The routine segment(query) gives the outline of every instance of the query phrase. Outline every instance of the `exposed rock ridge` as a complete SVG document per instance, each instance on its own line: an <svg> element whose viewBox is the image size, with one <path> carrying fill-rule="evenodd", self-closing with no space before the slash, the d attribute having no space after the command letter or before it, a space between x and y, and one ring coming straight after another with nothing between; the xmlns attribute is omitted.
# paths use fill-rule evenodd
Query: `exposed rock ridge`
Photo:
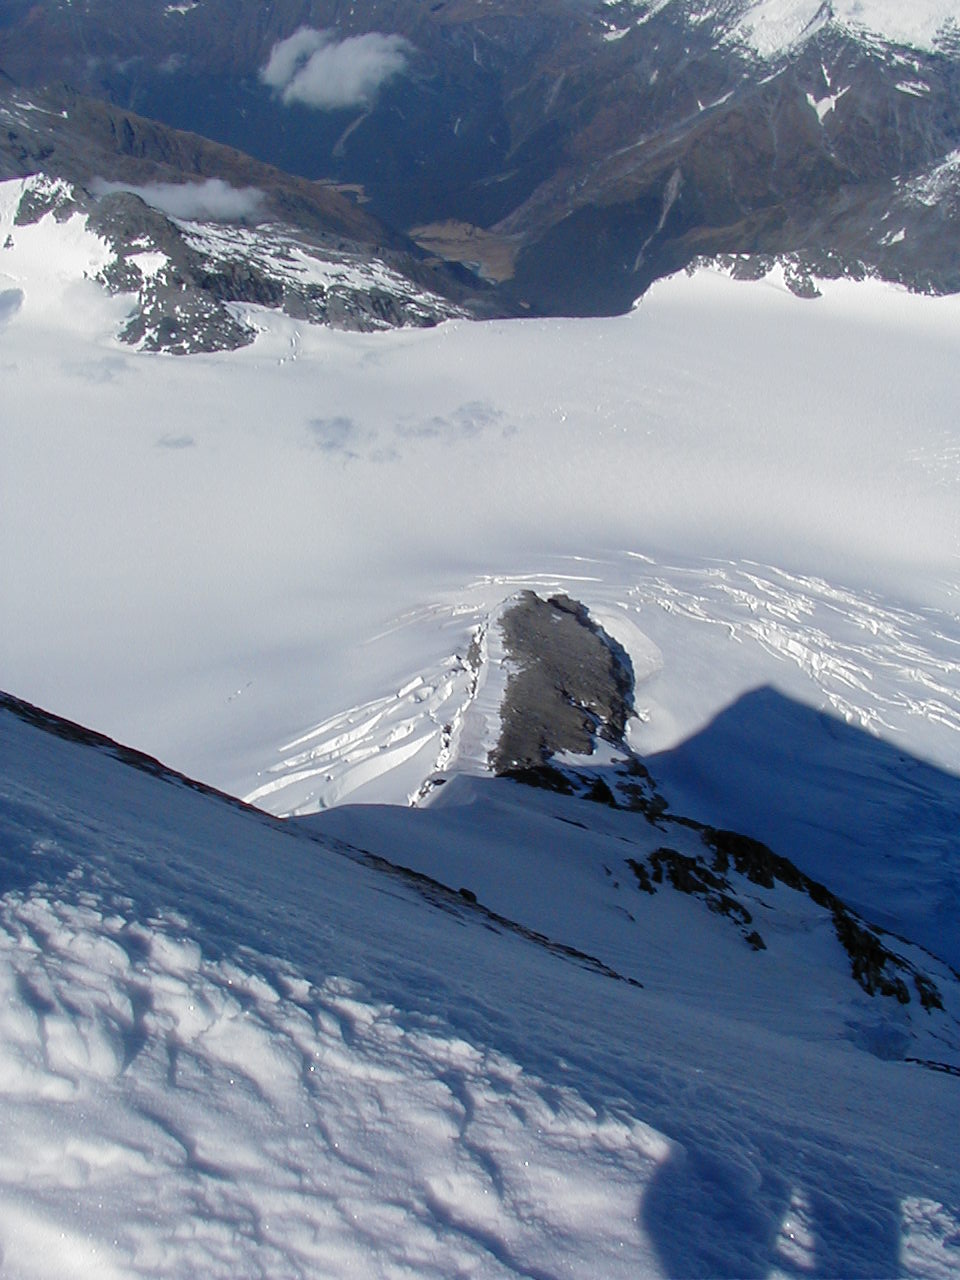
<svg viewBox="0 0 960 1280"><path fill-rule="evenodd" d="M625 741L626 726L634 705L634 675L628 655L591 617L583 604L561 594L545 600L526 590L501 619L504 647L512 666L502 705L500 738L490 760L495 772L514 781L633 813L664 835L673 831L687 850L663 844L646 855L628 857L625 862L641 890L652 895L665 885L702 900L711 912L729 919L754 951L767 949L756 915L756 890L791 889L828 914L835 936L849 958L852 977L867 995L886 997L906 1006L915 998L926 1012L944 1009L940 987L919 962L902 952L924 953L863 920L835 894L758 840L672 813L643 762ZM590 756L601 738L617 749L611 763L568 762L563 754Z"/></svg>

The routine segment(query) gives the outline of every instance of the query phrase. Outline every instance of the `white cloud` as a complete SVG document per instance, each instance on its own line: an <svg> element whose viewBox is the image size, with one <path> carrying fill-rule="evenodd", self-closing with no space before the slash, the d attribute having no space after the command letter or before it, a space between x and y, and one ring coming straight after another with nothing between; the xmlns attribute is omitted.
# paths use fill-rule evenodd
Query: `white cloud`
<svg viewBox="0 0 960 1280"><path fill-rule="evenodd" d="M333 109L369 103L383 84L404 70L410 46L401 36L370 33L337 41L330 32L303 27L288 38L277 43L260 75L262 81L278 91L285 104L299 102L322 109Z"/></svg>
<svg viewBox="0 0 960 1280"><path fill-rule="evenodd" d="M226 221L239 221L250 218L257 218L262 212L264 194L257 187L236 188L216 177L198 183L158 183L138 185L98 180L91 184L95 195L102 195L117 191L128 191L139 196L148 204L171 217L183 219L206 219Z"/></svg>

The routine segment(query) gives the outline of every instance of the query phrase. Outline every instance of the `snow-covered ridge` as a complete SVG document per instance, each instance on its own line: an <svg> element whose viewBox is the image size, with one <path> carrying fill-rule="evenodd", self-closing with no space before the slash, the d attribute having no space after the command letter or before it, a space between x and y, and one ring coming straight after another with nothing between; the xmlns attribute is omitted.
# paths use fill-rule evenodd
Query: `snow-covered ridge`
<svg viewBox="0 0 960 1280"><path fill-rule="evenodd" d="M939 741L941 759L955 761L960 731L960 633L950 613L891 608L875 597L759 564L651 564L627 556L619 563L594 561L590 573L523 575L476 582L446 605L435 603L390 627L395 654L428 650L449 635L458 652L418 670L382 697L334 716L280 747L247 799L277 814L307 814L342 803L436 804L451 777L491 774L491 754L500 737L500 705L509 675L498 620L520 590L577 596L589 602L591 617L628 652L636 679L635 716L627 725L627 744L646 761L671 810L753 833L833 887L873 919L960 963L960 950L947 924L960 883L951 833L960 817L960 798L948 775L897 752L896 743ZM713 729L684 718L692 671L711 671L729 699ZM725 684L731 645L744 665L743 686ZM839 778L859 796L859 803L841 800ZM611 755L606 751L578 765L601 768ZM916 793L927 796L924 821L915 814ZM763 695L754 688L761 678L771 682ZM892 842L900 853L892 863L887 854ZM789 688L797 702L773 692Z"/></svg>
<svg viewBox="0 0 960 1280"><path fill-rule="evenodd" d="M868 595L757 563L652 564L646 569L628 556L619 561L593 562L594 575L545 573L490 577L467 585L451 599L408 612L376 640L391 637L394 657L443 644L444 635L455 648L428 666L410 667L398 683L365 703L342 710L276 747L277 758L263 765L258 786L244 798L276 814L304 814L347 801L413 803L430 791L430 779L449 771L486 772L499 732L499 709L508 674L499 627L499 618L521 589L575 594L588 603L590 614L629 654L637 682L637 715L628 726L629 742L645 754L671 747L690 725L674 724L665 735L651 706L676 663L664 656L671 628L700 628L709 647L711 631L771 661L776 677L847 723L895 740L922 730L931 742L935 733L950 756L960 736L960 634L949 614L895 609Z"/></svg>
<svg viewBox="0 0 960 1280"><path fill-rule="evenodd" d="M732 31L763 58L774 58L808 38L829 23L841 24L855 33L861 32L893 44L910 46L918 49L933 50L946 38L958 34L958 10L953 0L860 0L755 0L746 4Z"/></svg>
<svg viewBox="0 0 960 1280"><path fill-rule="evenodd" d="M377 330L406 325L428 325L462 313L439 297L419 287L383 262L315 243L286 227L269 224L250 227L166 216L163 208L210 203L235 217L234 207L248 207L248 193L232 191L221 183L212 195L204 193L211 184L198 184L195 198L164 188L154 209L137 194L152 198L150 188L128 190L117 184L99 184L103 193L95 199L67 183L41 174L0 184L0 280L17 282L29 310L53 308L59 314L62 291L85 282L96 282L118 299L103 320L121 340L145 350L187 353L237 348L252 341L259 327L248 306L290 311L304 321L348 329Z"/></svg>
<svg viewBox="0 0 960 1280"><path fill-rule="evenodd" d="M846 28L851 33L872 41L932 51L960 35L960 15L954 0L741 0L735 4L692 3L687 0L604 0L604 4L617 16L614 20L604 19L607 41L625 36L629 26L621 25L625 10L633 10L632 24L641 26L672 5L679 19L695 26L716 21L732 39L744 44L764 59L773 59L804 43L828 25Z"/></svg>

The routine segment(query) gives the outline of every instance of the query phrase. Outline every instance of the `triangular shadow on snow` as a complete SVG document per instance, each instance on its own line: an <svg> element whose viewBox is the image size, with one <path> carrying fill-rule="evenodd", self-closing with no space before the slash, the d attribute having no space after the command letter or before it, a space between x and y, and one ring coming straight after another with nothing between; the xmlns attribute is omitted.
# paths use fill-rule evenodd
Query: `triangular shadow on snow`
<svg viewBox="0 0 960 1280"><path fill-rule="evenodd" d="M849 905L876 924L908 937L960 969L960 778L911 755L886 740L765 686L744 694L688 740L645 761L672 811L762 840L814 878L826 884Z"/></svg>

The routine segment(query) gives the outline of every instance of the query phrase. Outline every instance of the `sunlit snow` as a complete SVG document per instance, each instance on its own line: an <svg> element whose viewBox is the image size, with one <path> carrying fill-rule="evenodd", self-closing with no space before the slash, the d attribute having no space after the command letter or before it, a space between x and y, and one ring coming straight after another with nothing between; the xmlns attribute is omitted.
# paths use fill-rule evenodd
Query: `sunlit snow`
<svg viewBox="0 0 960 1280"><path fill-rule="evenodd" d="M615 320L449 323L432 330L355 335L318 330L266 311L252 314L264 332L244 352L182 359L130 353L113 336L131 299L107 298L89 278L107 250L74 219L60 224L50 215L34 227L3 226L14 247L0 250L0 292L13 299L0 332L4 382L2 587L9 619L0 641L5 684L241 795L266 784L284 746L353 709L393 697L416 677L426 729L476 628L526 577L565 583L591 606L613 606L653 637L665 657L657 685L639 694L650 708L643 746L660 749L695 730L744 690L771 681L795 697L833 709L952 769L957 761L958 442L956 438L958 299L917 297L879 284L832 283L816 303L795 299L774 276L750 285L707 272L658 284L633 314ZM404 800L420 781L407 775L377 797Z"/></svg>
<svg viewBox="0 0 960 1280"><path fill-rule="evenodd" d="M934 49L940 37L957 31L958 12L953 0L865 0L835 0L827 5L818 0L752 0L739 20L737 31L763 56L774 56L814 33L827 22L832 20L893 43L924 49Z"/></svg>
<svg viewBox="0 0 960 1280"><path fill-rule="evenodd" d="M893 1059L907 1030L841 990L835 943L796 914L779 959L795 986L813 957L818 978L792 1003L741 942L666 905L645 936L574 862L581 836L542 801L490 809L517 873L487 882L470 846L484 775L506 672L496 622L520 588L575 595L630 653L639 683L629 742L661 769L675 800L796 846L817 822L839 886L927 947L955 928L958 873L948 828L960 765L960 299L919 297L880 283L825 282L820 300L794 298L778 273L748 284L708 270L658 283L631 314L617 319L447 323L429 331L339 334L250 307L258 341L238 353L178 358L133 352L115 337L134 299L108 296L93 281L110 254L79 217L15 225L16 184L0 185L0 596L0 686L278 812L311 813L350 799L429 804L403 817L461 833L462 867L495 904L636 964L643 991L568 962L517 935L499 935L355 859L320 853L313 840L119 765L57 740L6 726L0 930L0 1080L6 1129L0 1164L0 1248L11 1275L662 1275L693 1266L720 1274L951 1274L960 1214L953 1160L957 1081ZM390 810L369 810L369 832L403 863L435 876L438 845L415 844ZM560 845L570 853L570 893L551 896L529 869ZM905 844L852 873L856 831L873 843L893 814ZM727 726L741 707L777 747L758 760ZM854 760L867 808L845 814L835 761ZM736 978L717 1001L693 987L703 958ZM459 773L460 807L427 784ZM719 765L750 782L724 791Z"/></svg>

